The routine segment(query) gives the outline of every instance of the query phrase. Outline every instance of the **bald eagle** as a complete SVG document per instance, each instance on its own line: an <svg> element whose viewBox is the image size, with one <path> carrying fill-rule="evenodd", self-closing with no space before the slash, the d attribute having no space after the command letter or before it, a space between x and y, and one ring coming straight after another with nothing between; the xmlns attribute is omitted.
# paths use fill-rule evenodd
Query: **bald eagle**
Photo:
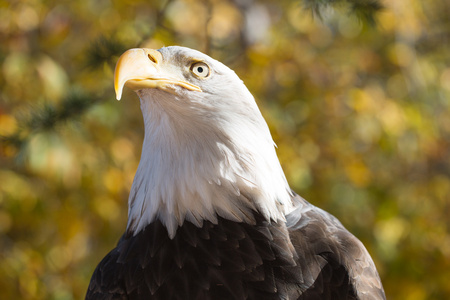
<svg viewBox="0 0 450 300"><path fill-rule="evenodd" d="M158 49L132 49L125 52L117 62L114 81L118 101L125 85L138 93L145 127L145 134L140 162L130 191L127 229L117 245L100 263L95 270L88 288L86 299L349 299L385 299L384 291L374 263L362 243L344 228L335 217L309 203L290 189L277 157L269 129L256 104L254 98L236 74L223 64L200 52L182 47L175 46Z"/></svg>

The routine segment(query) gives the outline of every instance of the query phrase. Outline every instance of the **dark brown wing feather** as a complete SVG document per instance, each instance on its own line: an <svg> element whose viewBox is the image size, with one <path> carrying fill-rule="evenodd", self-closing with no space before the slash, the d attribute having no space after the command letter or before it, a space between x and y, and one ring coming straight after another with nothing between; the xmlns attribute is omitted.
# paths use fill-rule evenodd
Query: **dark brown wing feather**
<svg viewBox="0 0 450 300"><path fill-rule="evenodd" d="M164 226L158 221L151 224L134 236L130 234L125 234L114 249L100 262L93 275L85 299L107 300L116 299L197 299L201 300L244 299L384 299L384 293L373 262L362 244L346 230L342 226L335 218L296 196L293 200L296 206L295 210L287 216L287 224L268 222L255 212L256 225L237 223L219 217L218 225L206 221L200 229L187 221L179 228L175 237L170 239Z"/></svg>

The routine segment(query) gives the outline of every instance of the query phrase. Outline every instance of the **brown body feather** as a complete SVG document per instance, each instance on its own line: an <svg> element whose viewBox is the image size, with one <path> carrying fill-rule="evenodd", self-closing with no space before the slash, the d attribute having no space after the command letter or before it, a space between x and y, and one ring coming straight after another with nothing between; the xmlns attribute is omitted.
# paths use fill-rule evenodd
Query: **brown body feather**
<svg viewBox="0 0 450 300"><path fill-rule="evenodd" d="M164 226L157 220L135 235L125 234L114 249L104 258L95 271L86 296L86 300L97 299L202 299L334 299L385 299L383 288L373 262L363 245L352 235L331 215L313 206L298 196L294 196L295 210L287 216L287 223L268 222L255 212L256 225L235 222L220 218L217 225L206 220L200 228L187 221L179 228L174 238L170 239Z"/></svg>

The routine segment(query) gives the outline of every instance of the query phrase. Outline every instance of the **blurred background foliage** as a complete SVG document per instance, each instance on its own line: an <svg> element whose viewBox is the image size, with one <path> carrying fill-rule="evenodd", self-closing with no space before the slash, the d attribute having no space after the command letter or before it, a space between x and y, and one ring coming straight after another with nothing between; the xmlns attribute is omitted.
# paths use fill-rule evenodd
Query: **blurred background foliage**
<svg viewBox="0 0 450 300"><path fill-rule="evenodd" d="M160 48L165 45L183 45L206 52L234 69L253 93L271 128L282 164L291 186L312 203L333 213L365 244L376 262L389 299L450 299L450 246L449 223L450 164L448 158L450 138L450 2L443 0L385 0L383 10L377 1L209 0L131 0L67 1L45 0L1 1L0 6L0 267L0 298L5 299L83 299L92 272L99 261L117 242L126 225L128 194L140 156L143 128L137 96L128 89L121 102L114 101L113 82L114 63L124 50L134 47Z"/></svg>

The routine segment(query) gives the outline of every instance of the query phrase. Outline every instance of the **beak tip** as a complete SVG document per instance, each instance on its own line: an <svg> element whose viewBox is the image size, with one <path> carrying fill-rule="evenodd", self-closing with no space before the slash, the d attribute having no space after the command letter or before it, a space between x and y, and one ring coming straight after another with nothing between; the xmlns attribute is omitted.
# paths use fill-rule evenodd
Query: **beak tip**
<svg viewBox="0 0 450 300"><path fill-rule="evenodd" d="M122 95L123 91L123 84L119 84L116 79L114 85L114 89L116 96L116 98L118 101L121 100Z"/></svg>
<svg viewBox="0 0 450 300"><path fill-rule="evenodd" d="M116 91L116 98L119 102L121 99L122 93L121 89L120 91Z"/></svg>

